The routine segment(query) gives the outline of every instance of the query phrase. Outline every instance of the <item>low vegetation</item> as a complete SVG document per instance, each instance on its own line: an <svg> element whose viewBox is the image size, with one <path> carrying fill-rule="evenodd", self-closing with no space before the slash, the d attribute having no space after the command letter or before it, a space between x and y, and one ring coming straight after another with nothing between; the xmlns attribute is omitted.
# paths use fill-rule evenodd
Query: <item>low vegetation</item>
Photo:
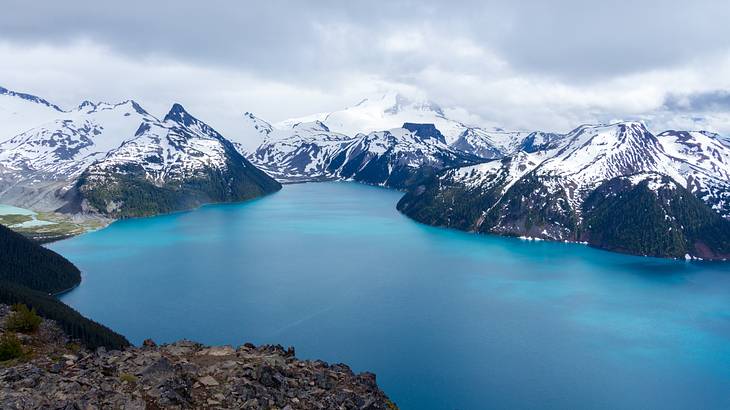
<svg viewBox="0 0 730 410"><path fill-rule="evenodd" d="M120 378L120 381L129 383L130 384L136 384L138 380L139 379L135 376L129 373L122 373L119 378Z"/></svg>
<svg viewBox="0 0 730 410"><path fill-rule="evenodd" d="M0 336L0 361L6 361L22 357L23 355L23 351L21 343L17 336L11 332L7 331Z"/></svg>
<svg viewBox="0 0 730 410"><path fill-rule="evenodd" d="M130 345L127 339L103 325L86 318L72 308L66 305L51 295L36 291L14 283L0 281L0 303L12 305L20 303L28 306L42 316L55 321L68 336L81 342L89 348L94 349L101 346L112 349L120 349Z"/></svg>
<svg viewBox="0 0 730 410"><path fill-rule="evenodd" d="M36 331L40 325L42 321L41 317L39 317L34 309L30 309L24 304L21 303L13 305L13 312L6 321L5 328L9 331L25 333L32 333Z"/></svg>

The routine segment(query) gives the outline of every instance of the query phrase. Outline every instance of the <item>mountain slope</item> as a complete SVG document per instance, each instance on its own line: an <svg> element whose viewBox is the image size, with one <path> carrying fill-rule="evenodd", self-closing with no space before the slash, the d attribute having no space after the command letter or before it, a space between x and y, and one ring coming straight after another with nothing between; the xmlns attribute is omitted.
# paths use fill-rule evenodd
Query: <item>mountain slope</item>
<svg viewBox="0 0 730 410"><path fill-rule="evenodd" d="M672 166L686 182L684 186L726 218L730 217L730 142L717 134L701 131L665 131L657 136L666 154L671 160Z"/></svg>
<svg viewBox="0 0 730 410"><path fill-rule="evenodd" d="M258 147L266 141L271 139L277 131L271 124L249 112L245 112L242 120L237 128L226 133L226 138L233 142L236 147L241 154L247 156L255 152Z"/></svg>
<svg viewBox="0 0 730 410"><path fill-rule="evenodd" d="M445 143L445 137L431 124L421 124L405 123L403 127L359 136L335 156L328 167L329 171L341 178L399 189L405 188L424 177L442 169L474 164L482 159L452 150Z"/></svg>
<svg viewBox="0 0 730 410"><path fill-rule="evenodd" d="M601 248L642 255L680 258L686 256L693 256L709 259L730 259L730 221L724 219L691 193L669 177L657 174L638 174L633 176L615 178L605 182L590 195L583 204L585 218L581 239Z"/></svg>
<svg viewBox="0 0 730 410"><path fill-rule="evenodd" d="M56 119L63 111L56 105L51 103L44 99L28 94L17 92L0 87L0 141L5 140L36 126Z"/></svg>
<svg viewBox="0 0 730 410"><path fill-rule="evenodd" d="M432 124L405 123L402 128L357 135L352 137L332 131L321 121L295 124L290 130L277 130L249 157L255 164L281 180L287 182L334 180L350 180L400 189L404 188L415 179L443 168L460 166L480 162L481 158L456 151L448 147L444 135Z"/></svg>
<svg viewBox="0 0 730 410"><path fill-rule="evenodd" d="M120 146L123 142L132 137L141 122L155 119L132 100L117 104L83 102L77 109L66 112L59 113L57 119L37 126L10 139L0 143L0 197L3 201L40 210L51 210L59 206L59 197L72 185L71 181L78 177L89 165L105 156L107 152Z"/></svg>
<svg viewBox="0 0 730 410"><path fill-rule="evenodd" d="M60 210L67 212L95 212L115 218L119 218L151 215L196 207L204 203L213 202L240 201L260 196L280 189L280 185L241 156L232 143L205 124L190 115L179 104L175 104L162 122L146 119L139 128L134 138L127 141L87 168L79 178L73 190L65 197L71 202Z"/></svg>
<svg viewBox="0 0 730 410"><path fill-rule="evenodd" d="M632 253L677 257L686 255L721 259L727 257L727 245L721 232L728 228L727 221L686 190L688 181L678 169L658 139L640 123L619 123L606 126L583 126L534 152L521 151L517 154L499 161L443 172L410 190L398 204L398 209L420 222L478 232L484 232L515 236L528 236L554 240L587 241L595 246ZM670 243L664 243L668 226L657 224L643 236L633 236L619 247L617 238L626 238L627 231L609 235L610 217L617 218L657 220L658 216L684 221L677 226L672 225L676 239ZM622 185L627 194L618 196L606 194L608 188L621 183L621 178L644 176L642 180L634 182L635 190ZM611 210L622 209L623 215L604 213L601 218L596 210L605 208ZM644 186L664 186L649 196ZM652 180L653 176L661 177L662 184Z"/></svg>
<svg viewBox="0 0 730 410"><path fill-rule="evenodd" d="M289 130L278 130L269 138L264 141L249 158L253 162L268 173L281 181L294 182L318 181L336 179L336 175L327 170L334 156L355 139L342 134L331 132L322 122L316 121L314 122L297 124Z"/></svg>
<svg viewBox="0 0 730 410"><path fill-rule="evenodd" d="M147 215L194 207L206 202L237 201L251 198L279 189L280 185L246 160L239 152L244 152L241 144L234 144L205 124L189 115L177 104L161 122L132 100L117 104L84 102L74 109L65 111L41 98L0 88L0 119L7 119L9 132L21 131L0 141L0 202L46 212L57 211L77 214L116 217ZM270 125L249 114L245 118L256 138L265 138L272 130Z"/></svg>

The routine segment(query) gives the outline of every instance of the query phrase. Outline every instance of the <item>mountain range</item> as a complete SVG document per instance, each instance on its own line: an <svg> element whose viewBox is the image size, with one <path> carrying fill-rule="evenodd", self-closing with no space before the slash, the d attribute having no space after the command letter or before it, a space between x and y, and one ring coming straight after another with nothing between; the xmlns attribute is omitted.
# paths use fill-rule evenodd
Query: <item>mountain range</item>
<svg viewBox="0 0 730 410"><path fill-rule="evenodd" d="M0 88L0 202L29 208L119 218L150 215L195 207L203 203L244 200L278 190L279 183L339 180L355 181L407 191L397 209L420 222L470 231L553 240L585 242L606 249L651 256L721 259L730 258L730 139L705 131L666 131L654 134L638 121L583 125L565 134L537 131L512 131L467 124L453 119L437 104L389 93L379 98L366 99L347 109L284 121L273 125L247 111L241 118L241 132L225 137L175 103L161 121L132 100L115 104L84 102L68 112L41 98Z"/></svg>
<svg viewBox="0 0 730 410"><path fill-rule="evenodd" d="M728 178L730 145L725 139L709 133L668 131L655 136L640 123L625 122L613 124L581 126L535 151L521 150L512 155L482 164L448 170L410 189L398 205L399 210L421 222L471 231L563 241L581 241L601 248L648 256L724 259L730 257L730 227L728 203Z"/></svg>
<svg viewBox="0 0 730 410"><path fill-rule="evenodd" d="M150 215L195 207L207 202L240 201L278 190L281 185L243 157L233 143L190 114L180 104L175 104L161 121L150 114L133 100L115 104L84 102L73 109L65 111L41 98L4 89L0 91L0 103L7 103L0 113L5 132L19 132L8 139L0 138L0 201L36 210L72 213L92 213L114 218Z"/></svg>

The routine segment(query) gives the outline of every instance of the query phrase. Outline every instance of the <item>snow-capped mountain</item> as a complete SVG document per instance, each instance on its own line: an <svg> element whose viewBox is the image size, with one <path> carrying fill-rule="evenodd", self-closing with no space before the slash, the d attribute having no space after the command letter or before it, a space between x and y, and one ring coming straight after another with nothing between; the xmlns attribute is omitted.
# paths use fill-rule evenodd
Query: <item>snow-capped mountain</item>
<svg viewBox="0 0 730 410"><path fill-rule="evenodd" d="M155 119L132 100L116 104L100 103L93 103L86 101L73 110L67 111L56 110L56 119L43 123L0 143L0 197L5 201L43 211L50 211L60 206L62 193L72 186L72 181L77 177L93 162L104 158L108 151L119 146L126 140L132 137L143 120Z"/></svg>
<svg viewBox="0 0 730 410"><path fill-rule="evenodd" d="M63 111L58 106L38 97L13 91L0 87L0 141L7 139L41 124L55 120Z"/></svg>
<svg viewBox="0 0 730 410"><path fill-rule="evenodd" d="M460 134L469 127L460 122L447 117L444 111L439 105L427 100L410 99L396 92L389 92L378 98L372 98L364 99L355 105L342 110L325 113L320 113L304 117L291 119L276 124L278 128L287 129L298 123L319 121L325 124L331 131L351 136L396 128L407 122L416 123L434 124L439 131L443 134L448 144L452 143L457 140Z"/></svg>
<svg viewBox="0 0 730 410"><path fill-rule="evenodd" d="M711 224L714 229L728 222L709 208L722 209L728 191L717 182L727 179L726 147L720 139L701 133L689 139L687 135L665 132L659 139L638 122L626 122L609 125L582 126L564 136L551 141L541 150L524 150L504 159L474 166L446 171L411 190L398 205L400 210L420 221L467 230L557 240L588 241L595 245L636 253L664 256L680 256L678 248L690 255L708 257L726 257L730 252L730 242L707 248L707 238L697 238L693 230L709 228L704 225ZM620 194L639 202L638 195L646 202L627 212L646 217L675 217L682 211L673 207L671 215L661 202L671 197L692 209L695 215L705 215L702 220L692 220L681 226L683 246L673 248L672 252L647 247L648 236L641 238L633 236L635 248L623 248L595 239L601 237L589 222L602 202L611 199L611 190L606 188L617 184L623 187ZM681 187L678 197L657 193L673 187ZM627 178L635 186L643 186L641 190L628 189L622 181ZM701 201L694 202L684 194L698 193ZM662 233L656 232L650 237L655 238ZM655 175L663 182L657 184ZM649 197L645 192L657 194ZM626 225L627 232L634 229ZM587 198L592 198L588 207ZM673 143L673 150L667 149Z"/></svg>
<svg viewBox="0 0 730 410"><path fill-rule="evenodd" d="M414 177L416 168L425 167L434 170L479 162L483 159L500 158L517 150L528 133L512 133L496 130L490 132L477 127L471 127L448 117L443 109L429 100L410 99L394 91L377 98L364 99L357 104L342 110L292 119L278 123L274 131L269 133L265 141L249 158L268 172L284 182L293 181L337 179L352 179L374 184L403 188L406 180ZM306 131L313 124L318 124L314 132ZM425 138L431 132L433 139Z"/></svg>
<svg viewBox="0 0 730 410"><path fill-rule="evenodd" d="M482 162L480 158L453 150L446 144L444 136L431 124L404 123L402 127L384 131L373 132L367 135L361 134L336 155L328 167L329 171L341 178L400 189L405 188L419 179L442 169L467 165Z"/></svg>
<svg viewBox="0 0 730 410"><path fill-rule="evenodd" d="M337 178L328 168L333 158L356 138L332 132L322 123L318 121L305 123L298 123L288 130L277 130L273 136L265 140L249 157L253 162L273 176L281 181L290 182L319 181L335 179Z"/></svg>
<svg viewBox="0 0 730 410"><path fill-rule="evenodd" d="M277 189L279 185L247 161L233 144L202 122L187 114L181 106L175 105L162 122L149 114L135 101L127 101L117 104L84 102L73 109L65 111L41 98L3 89L0 111L13 113L9 120L16 125L9 130L25 128L35 121L42 121L0 142L0 201L41 211L63 210L76 212L90 210L116 217L169 211L198 205L206 201L241 200ZM166 202L153 209L131 210L129 197L141 192L142 180L156 187L165 187ZM95 198L103 191L106 196L99 201L117 204L113 206L82 206L82 199ZM129 184L100 184L101 177L123 176ZM136 186L138 190L132 193L127 188L114 191L111 186ZM190 188L191 181L200 185L196 188ZM137 205L146 203L136 198ZM179 198L186 194L191 198Z"/></svg>
<svg viewBox="0 0 730 410"><path fill-rule="evenodd" d="M666 131L661 133L657 137L665 153L672 161L672 167L682 178L686 188L711 206L725 217L730 217L730 141L717 134L701 131Z"/></svg>
<svg viewBox="0 0 730 410"><path fill-rule="evenodd" d="M186 112L181 105L175 103L163 120L146 119L140 126L134 138L127 141L87 168L79 179L72 194L67 197L74 199L66 209L74 211L92 211L116 217L143 216L190 208L209 202L243 201L279 189L280 185L250 163L239 153L233 144L207 125Z"/></svg>
<svg viewBox="0 0 730 410"><path fill-rule="evenodd" d="M496 159L511 155L521 150L534 151L546 149L563 137L563 135L538 132L505 131L497 128L489 129L466 125L449 117L439 105L424 99L410 99L393 91L378 98L366 99L351 107L338 111L316 114L277 123L277 129L269 135L265 144L254 160L278 178L301 180L308 177L302 169L319 169L319 176L323 175L321 161L332 149L333 135L319 134L324 140L319 144L315 136L302 139L289 139L279 147L283 151L297 153L296 167L289 166L290 161L272 161L272 151L277 150L277 135L286 135L286 131L295 128L300 124L320 123L340 140L346 135L362 139L362 135L383 139L386 135L377 133L389 130L403 129L402 124L430 124L442 138L437 141L421 141L417 144L408 143L404 133L396 131L391 133L393 138L402 137L403 141L398 146L401 164L407 159L414 167L424 162L433 162L426 158L428 150L438 150L466 158ZM317 152L311 156L320 163L306 164L307 158L302 152ZM332 177L352 178L355 174L344 172ZM265 163L259 162L263 156L268 156ZM412 152L406 154L405 150L413 148ZM439 164L435 169L443 167Z"/></svg>
<svg viewBox="0 0 730 410"><path fill-rule="evenodd" d="M284 182L348 180L408 190L397 209L422 222L473 231L568 241L584 241L598 247L645 255L723 259L730 257L730 140L708 132L668 131L655 135L639 122L581 126L566 134L507 131L468 126L451 119L435 103L409 100L394 93L340 111L312 116L310 121L293 120L275 127L250 113L244 113L241 130L229 140L176 104L161 121L132 101L116 104L84 102L67 112L40 97L0 89L0 131L13 134L0 138L0 201L33 209L96 213L115 218L149 215L194 207L207 202L240 201L280 189L280 185L258 167Z"/></svg>
<svg viewBox="0 0 730 410"><path fill-rule="evenodd" d="M453 150L446 145L445 138L432 124L405 123L403 127L350 137L332 131L319 120L308 123L297 123L291 129L288 136L281 136L286 131L281 130L262 144L250 158L260 167L281 180L287 182L329 180L335 179L351 180L403 189L409 181L420 173L479 162L480 158Z"/></svg>
<svg viewBox="0 0 730 410"><path fill-rule="evenodd" d="M491 159L500 158L514 154L520 151L534 152L547 149L559 143L565 136L561 134L540 132L529 132L494 130L490 131L485 129L470 127L463 131L456 140L450 146L457 150L487 159Z"/></svg>
<svg viewBox="0 0 730 410"><path fill-rule="evenodd" d="M0 143L0 164L7 169L23 171L26 176L41 179L61 179L76 176L93 162L104 157L108 151L118 147L126 140L133 136L136 130L143 121L155 119L133 101L114 104L85 102L74 110L60 114L55 120L35 127L12 138Z"/></svg>
<svg viewBox="0 0 730 410"><path fill-rule="evenodd" d="M242 155L248 155L254 152L261 144L270 139L278 131L271 124L249 112L245 112L239 127L236 127L227 134L227 138L234 143L237 148Z"/></svg>

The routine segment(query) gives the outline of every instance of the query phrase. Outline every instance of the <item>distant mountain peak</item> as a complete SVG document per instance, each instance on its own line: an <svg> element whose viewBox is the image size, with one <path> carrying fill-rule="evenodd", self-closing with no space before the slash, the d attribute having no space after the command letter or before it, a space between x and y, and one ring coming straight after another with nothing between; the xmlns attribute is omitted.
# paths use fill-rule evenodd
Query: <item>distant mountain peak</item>
<svg viewBox="0 0 730 410"><path fill-rule="evenodd" d="M137 103L137 102L133 100L129 100L124 103L130 103L132 107L137 113L145 115L148 115L148 112Z"/></svg>
<svg viewBox="0 0 730 410"><path fill-rule="evenodd" d="M86 108L92 109L96 108L96 104L88 100L84 100L77 106L77 110L82 111L80 110L88 109Z"/></svg>
<svg viewBox="0 0 730 410"><path fill-rule="evenodd" d="M271 124L250 112L244 112L244 118L252 125L254 129L266 135L270 134L274 130Z"/></svg>
<svg viewBox="0 0 730 410"><path fill-rule="evenodd" d="M449 118L439 105L421 96L406 94L393 90L382 94L361 99L358 103L339 110L328 112L322 112L306 116L288 119L275 124L277 128L288 129L299 123L311 122L317 120L323 122L330 131L352 136L362 133L367 134L372 132L400 128L404 122L417 123L432 123L443 134L447 143L453 143L467 126L457 120Z"/></svg>
<svg viewBox="0 0 730 410"><path fill-rule="evenodd" d="M75 109L75 111L83 111L88 114L100 111L116 109L116 108L121 107L127 106L139 114L144 115L149 115L149 113L141 107L138 103L133 100L127 100L117 103L99 102L95 103L89 100L83 100Z"/></svg>
<svg viewBox="0 0 730 410"><path fill-rule="evenodd" d="M29 101L47 106L61 112L65 111L58 106L44 99L30 94L16 92L0 86L0 95L6 95L23 99Z"/></svg>
<svg viewBox="0 0 730 410"><path fill-rule="evenodd" d="M430 139L434 139L442 143L446 144L445 138L441 132L436 128L434 124L430 123L423 123L423 124L407 122L403 124L402 128L406 129L412 132L422 140L425 141Z"/></svg>
<svg viewBox="0 0 730 410"><path fill-rule="evenodd" d="M187 126L195 122L196 120L193 116L188 113L182 105L178 103L174 103L169 111L164 118L164 121L173 121Z"/></svg>
<svg viewBox="0 0 730 410"><path fill-rule="evenodd" d="M305 122L301 122L293 125L292 128L295 129L305 129L309 130L316 131L330 132L330 129L322 121L316 120L315 121Z"/></svg>

